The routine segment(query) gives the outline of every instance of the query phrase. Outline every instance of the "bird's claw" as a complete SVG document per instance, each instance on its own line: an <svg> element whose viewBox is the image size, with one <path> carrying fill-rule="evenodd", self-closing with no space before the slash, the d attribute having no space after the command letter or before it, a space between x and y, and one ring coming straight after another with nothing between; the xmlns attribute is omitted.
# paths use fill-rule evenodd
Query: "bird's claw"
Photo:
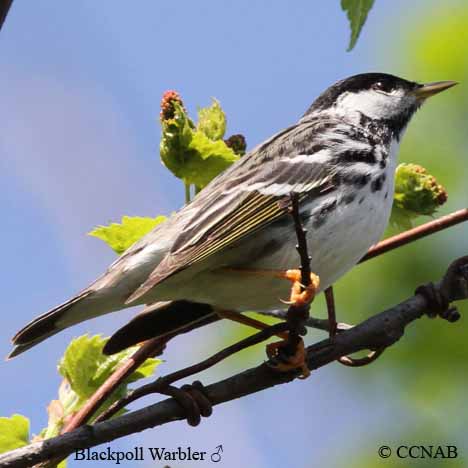
<svg viewBox="0 0 468 468"><path fill-rule="evenodd" d="M311 373L306 362L306 353L303 340L301 339L298 344L294 355L287 355L284 353L284 349L287 344L285 340L268 344L266 347L266 353L269 359L268 366L274 370L280 372L288 372L299 369L302 371L299 378L304 379L310 376Z"/></svg>
<svg viewBox="0 0 468 468"><path fill-rule="evenodd" d="M299 307L308 305L312 302L320 285L320 280L319 276L312 273L310 273L310 283L307 287L301 283L302 275L301 271L298 269L292 269L284 272L282 277L292 282L293 284L291 290L290 301L283 301L285 304L292 305Z"/></svg>

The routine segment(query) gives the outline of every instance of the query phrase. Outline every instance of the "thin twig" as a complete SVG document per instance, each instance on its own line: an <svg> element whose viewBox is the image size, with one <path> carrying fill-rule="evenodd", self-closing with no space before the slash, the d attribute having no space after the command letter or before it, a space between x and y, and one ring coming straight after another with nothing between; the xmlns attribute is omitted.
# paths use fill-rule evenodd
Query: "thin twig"
<svg viewBox="0 0 468 468"><path fill-rule="evenodd" d="M277 334L288 330L288 324L283 322L271 326L226 348L206 359L198 363L162 377L151 383L138 388L130 392L124 397L111 406L95 420L98 422L109 419L124 407L142 397L152 393L159 393L171 384L182 379L198 373L211 367L232 355L237 353L242 350L264 341Z"/></svg>
<svg viewBox="0 0 468 468"><path fill-rule="evenodd" d="M271 325L238 312L227 310L218 309L217 314L223 319L227 319L240 324L259 330L263 330L270 327ZM276 334L279 338L286 339L288 335L287 331Z"/></svg>
<svg viewBox="0 0 468 468"><path fill-rule="evenodd" d="M311 285L311 270L310 263L311 259L309 255L306 236L306 231L302 225L300 217L298 193L291 193L290 198L291 203L289 210L293 220L297 241L296 249L299 255L300 261L300 265L302 290ZM293 356L295 355L302 340L301 336L305 335L308 331L305 327L305 323L309 317L310 303L301 305L291 304L287 312L286 319L289 326L289 333L284 349L286 355Z"/></svg>
<svg viewBox="0 0 468 468"><path fill-rule="evenodd" d="M336 335L338 327L336 316L336 309L335 305L334 296L333 286L329 286L324 292L326 300L327 309L328 315L329 331L329 335L331 339Z"/></svg>
<svg viewBox="0 0 468 468"><path fill-rule="evenodd" d="M450 214L421 225L397 235L391 237L380 242L370 249L367 253L360 261L361 263L380 255L408 244L414 241L425 237L463 222L468 221L468 207L454 212Z"/></svg>
<svg viewBox="0 0 468 468"><path fill-rule="evenodd" d="M185 412L174 399L170 398L163 401L110 420L90 426L83 426L72 432L8 452L0 455L0 467L5 468L15 468L33 465L57 457L65 457L77 450L91 447L153 427L185 418ZM405 327L425 314L432 306L427 297L419 293L403 302L366 320L357 326L336 335L333 341L326 339L307 348L307 361L310 369L316 369L337 360L341 356L367 349L377 349L390 346L398 341L404 333ZM270 388L276 385L289 382L296 377L298 373L283 373L273 372L267 365L260 365L206 387L207 396L213 405L229 401ZM468 256L459 259L450 266L442 280L434 286L438 292L450 302L468 298Z"/></svg>
<svg viewBox="0 0 468 468"><path fill-rule="evenodd" d="M311 258L308 252L308 249L306 235L307 231L302 225L300 217L298 194L292 192L291 197L291 204L290 213L293 219L297 241L296 249L300 257L301 283L306 287L311 284L311 268L310 266Z"/></svg>
<svg viewBox="0 0 468 468"><path fill-rule="evenodd" d="M385 348L382 348L377 350L373 350L366 356L362 358L354 358L350 356L343 356L339 357L337 361L342 364L349 367L361 367L370 364L379 358L383 352ZM336 310L333 287L329 287L325 292L328 315L328 320L330 324L330 339L333 340L336 334L337 329L336 314Z"/></svg>

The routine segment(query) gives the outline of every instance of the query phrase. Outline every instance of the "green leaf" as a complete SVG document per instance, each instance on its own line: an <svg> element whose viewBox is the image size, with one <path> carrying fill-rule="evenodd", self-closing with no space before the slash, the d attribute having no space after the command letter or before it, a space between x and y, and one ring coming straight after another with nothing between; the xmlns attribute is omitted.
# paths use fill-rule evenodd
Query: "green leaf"
<svg viewBox="0 0 468 468"><path fill-rule="evenodd" d="M105 355L101 352L108 339L97 335L90 337L87 334L72 340L60 362L58 368L61 375L66 378L74 392L81 398L85 399L92 395L103 382L116 370L118 366L135 352L139 348L136 346L132 347L110 356ZM158 359L150 358L144 362L140 368L130 377L132 382L150 375L161 361Z"/></svg>
<svg viewBox="0 0 468 468"><path fill-rule="evenodd" d="M187 148L192 138L192 126L191 122L182 106L175 102L173 104L174 112L173 110L174 118L161 121L162 129L162 136L160 144L160 154L162 163L179 179L184 179L184 166L188 157L187 152Z"/></svg>
<svg viewBox="0 0 468 468"><path fill-rule="evenodd" d="M194 184L199 188L203 188L216 176L240 157L221 140L212 141L202 130L194 130L184 110L178 103L174 103L174 118L162 122L162 137L160 145L160 153L163 164L177 177L181 179L188 185Z"/></svg>
<svg viewBox="0 0 468 468"><path fill-rule="evenodd" d="M14 414L10 418L6 417L0 417L0 453L2 453L22 447L29 443L29 428L30 426L29 419L24 416L18 414Z"/></svg>
<svg viewBox="0 0 468 468"><path fill-rule="evenodd" d="M349 20L351 31L351 35L349 45L347 50L349 51L353 49L356 43L369 12L373 6L375 0L341 0L341 9L346 12Z"/></svg>
<svg viewBox="0 0 468 468"><path fill-rule="evenodd" d="M77 338L73 339L67 348L58 366L58 371L69 383L71 388L80 398L85 399L91 396L97 388L94 382L94 378L101 363L107 357L102 354L102 349L105 342L102 337L98 335L92 337L84 335Z"/></svg>
<svg viewBox="0 0 468 468"><path fill-rule="evenodd" d="M230 166L234 162L239 159L239 156L221 140L215 141L210 140L205 134L200 131L195 131L193 135L192 139L188 147L191 155L184 168L185 180L201 189L205 186L214 178Z"/></svg>
<svg viewBox="0 0 468 468"><path fill-rule="evenodd" d="M429 216L435 214L438 208L446 202L448 197L445 189L424 167L414 164L402 163L397 168L395 174L395 191L392 212L391 222L401 228L408 229L412 227L412 220L422 215Z"/></svg>
<svg viewBox="0 0 468 468"><path fill-rule="evenodd" d="M214 141L219 140L223 138L226 130L226 118L225 114L217 100L213 98L212 106L198 109L198 118L197 129L206 135L210 139Z"/></svg>
<svg viewBox="0 0 468 468"><path fill-rule="evenodd" d="M116 253L120 255L137 241L153 229L153 228L167 219L165 216L158 216L154 218L148 217L135 217L123 216L121 224L116 223L112 223L108 226L99 226L87 234L99 238L107 243Z"/></svg>
<svg viewBox="0 0 468 468"><path fill-rule="evenodd" d="M138 350L138 346L134 346L111 356L102 355L102 349L108 340L98 335L94 336L83 335L73 340L66 350L59 364L58 369L64 380L60 386L58 402L63 410L61 415L59 411L49 412L49 425L44 432L44 437L50 437L59 433L66 418L80 409L94 392L107 380L124 361ZM159 359L149 358L134 372L122 382L106 400L93 419L99 415L117 400L126 395L128 384L150 376L162 361ZM117 414L121 414L126 411L123 410Z"/></svg>

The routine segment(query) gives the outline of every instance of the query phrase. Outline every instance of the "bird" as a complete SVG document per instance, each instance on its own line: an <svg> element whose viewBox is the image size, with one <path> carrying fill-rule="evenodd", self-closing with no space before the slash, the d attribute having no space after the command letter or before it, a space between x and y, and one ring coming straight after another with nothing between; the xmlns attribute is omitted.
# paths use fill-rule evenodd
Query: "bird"
<svg viewBox="0 0 468 468"><path fill-rule="evenodd" d="M228 311L239 313L246 311L264 312L285 308L282 300L289 292L286 272L297 267L296 236L293 220L283 207L293 194L299 201L301 222L307 231L307 244L311 257L311 268L317 280L314 293L322 292L350 270L382 236L389 220L394 192L394 178L400 142L412 117L428 98L457 84L454 80L422 84L389 74L373 72L355 75L337 82L320 94L298 122L282 130L254 148L214 179L189 203L129 248L94 282L74 297L31 321L12 338L14 347L8 358L15 357L62 330L89 319L136 305L146 305L145 309L111 337L104 348L104 353L111 354L150 338L163 337L187 325L202 322L208 317Z"/></svg>

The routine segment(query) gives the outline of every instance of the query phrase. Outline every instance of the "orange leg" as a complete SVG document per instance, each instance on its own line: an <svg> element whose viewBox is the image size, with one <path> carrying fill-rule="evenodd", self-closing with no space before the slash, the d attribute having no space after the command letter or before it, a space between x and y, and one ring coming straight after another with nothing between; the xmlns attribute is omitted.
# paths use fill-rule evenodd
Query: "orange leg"
<svg viewBox="0 0 468 468"><path fill-rule="evenodd" d="M293 283L291 290L291 294L289 304L300 307L311 303L313 300L320 285L320 277L311 272L310 276L310 283L307 287L301 284L301 271L298 269L292 269L279 273L278 277L287 279Z"/></svg>
<svg viewBox="0 0 468 468"><path fill-rule="evenodd" d="M289 301L282 301L288 304L299 306L303 306L312 302L320 285L320 280L319 276L313 273L310 274L310 283L307 287L301 284L301 272L299 269L281 270L249 269L227 268L223 268L223 270L241 274L254 275L260 275L273 277L290 280L293 284Z"/></svg>
<svg viewBox="0 0 468 468"><path fill-rule="evenodd" d="M270 364L270 367L276 371L283 372L289 372L297 369L301 369L301 374L298 378L304 379L310 376L311 373L306 362L306 354L304 341L301 339L296 349L296 353L292 356L289 355L286 362L277 362L282 348L284 348L286 344L286 340L281 341L268 344L266 347L266 354L271 361L275 361L275 363Z"/></svg>
<svg viewBox="0 0 468 468"><path fill-rule="evenodd" d="M283 339L282 341L273 343L267 345L266 352L269 359L275 361L274 369L281 372L286 372L297 369L301 369L300 379L304 379L310 376L310 371L306 362L306 353L304 343L301 338L295 349L295 354L291 356L287 356L286 360L280 359L282 348L289 345L288 341ZM320 278L312 272L310 275L310 283L307 287L301 283L302 277L301 269L292 269L284 272L279 272L278 277L287 279L292 282L290 298L289 304L293 307L302 307L306 306L312 302L320 285Z"/></svg>
<svg viewBox="0 0 468 468"><path fill-rule="evenodd" d="M266 275L289 280L293 283L291 289L290 300L285 303L298 307L302 307L312 303L320 284L320 278L312 272L310 276L310 283L307 287L301 283L302 275L300 269L295 269L283 271L272 270L227 269L241 274ZM266 348L266 352L269 359L276 362L271 364L272 369L282 372L286 372L297 369L301 369L301 378L306 378L310 375L310 371L307 366L305 349L303 340L301 339L297 347L294 355L285 357L280 354L282 349L288 344L286 334L281 334L282 341L268 344ZM264 323L239 314L226 311L220 311L219 315L259 329L258 323L265 327ZM226 312L231 315L226 317ZM233 319L232 314L235 314ZM243 319L239 320L240 316Z"/></svg>
<svg viewBox="0 0 468 468"><path fill-rule="evenodd" d="M287 362L281 362L278 364L269 366L280 372L287 372L301 367L302 372L300 378L307 378L310 374L305 361L305 349L303 340L301 340L294 355L288 358ZM215 312L222 318L227 319L261 330L266 328L270 325L260 321L233 311L219 309ZM271 343L266 346L266 353L269 359L277 359L281 348L285 346L288 338L288 332L283 332L276 335L283 340L282 341Z"/></svg>
<svg viewBox="0 0 468 468"><path fill-rule="evenodd" d="M259 320L254 319L250 317L243 315L240 313L228 310L221 309L217 309L216 312L219 317L231 320L241 324L249 326L256 329L261 330L265 329L269 327L269 325ZM287 339L287 332L282 333L278 333L277 336L283 339Z"/></svg>

